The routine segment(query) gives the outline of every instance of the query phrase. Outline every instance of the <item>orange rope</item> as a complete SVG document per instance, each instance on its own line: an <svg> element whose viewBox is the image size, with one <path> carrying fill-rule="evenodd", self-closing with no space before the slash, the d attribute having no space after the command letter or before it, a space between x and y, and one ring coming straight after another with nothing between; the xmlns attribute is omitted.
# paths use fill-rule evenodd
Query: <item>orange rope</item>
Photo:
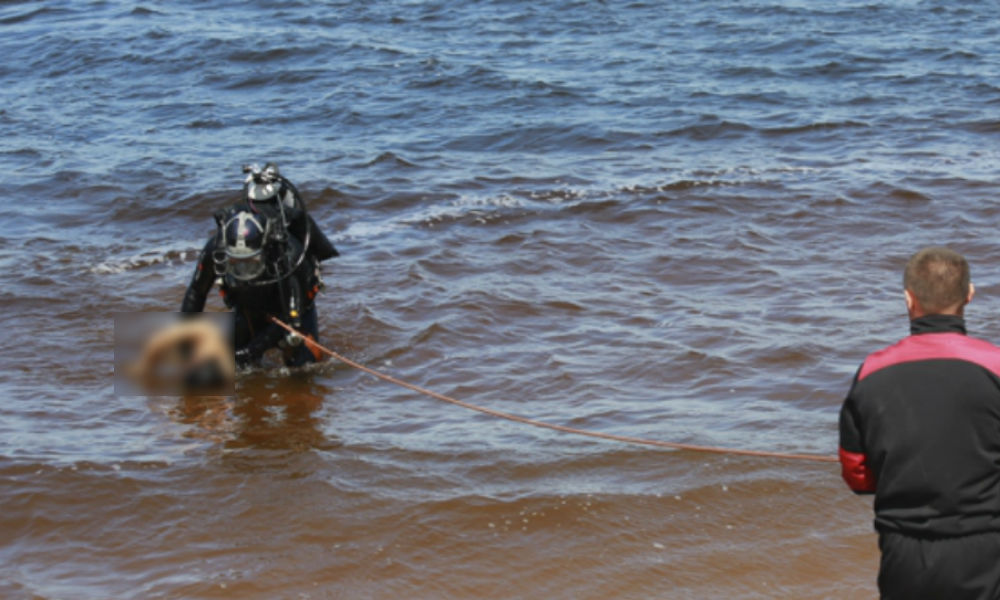
<svg viewBox="0 0 1000 600"><path fill-rule="evenodd" d="M401 380L374 370L342 356L307 337L275 317L271 317L272 321L289 332L300 336L303 340L314 352L321 352L354 368L388 382L447 403L512 421L562 432L627 443L690 451L736 455L823 462L838 462L838 457L809 454L800 454L728 448L662 441L583 430L545 422L464 402Z"/></svg>

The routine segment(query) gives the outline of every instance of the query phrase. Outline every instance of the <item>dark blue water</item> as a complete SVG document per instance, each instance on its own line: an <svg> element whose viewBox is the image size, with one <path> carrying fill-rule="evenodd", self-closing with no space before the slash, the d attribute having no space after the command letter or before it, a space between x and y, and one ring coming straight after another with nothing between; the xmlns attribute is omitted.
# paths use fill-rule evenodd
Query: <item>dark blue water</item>
<svg viewBox="0 0 1000 600"><path fill-rule="evenodd" d="M873 595L877 555L868 502L849 495L832 466L670 452L585 439L498 421L401 390L331 362L297 374L274 369L243 376L236 397L219 401L115 396L113 314L177 309L215 209L239 198L241 164L274 160L303 192L311 212L344 255L323 267L329 286L319 301L323 342L356 360L462 400L543 420L621 435L756 449L832 454L836 446L836 414L852 373L866 353L906 334L900 271L908 255L924 244L949 244L969 256L978 293L967 314L972 334L1000 341L997 227L1000 223L1000 56L995 3L952 2L511 2L212 2L0 2L0 301L3 331L0 418L0 596L14 598L837 598Z"/></svg>

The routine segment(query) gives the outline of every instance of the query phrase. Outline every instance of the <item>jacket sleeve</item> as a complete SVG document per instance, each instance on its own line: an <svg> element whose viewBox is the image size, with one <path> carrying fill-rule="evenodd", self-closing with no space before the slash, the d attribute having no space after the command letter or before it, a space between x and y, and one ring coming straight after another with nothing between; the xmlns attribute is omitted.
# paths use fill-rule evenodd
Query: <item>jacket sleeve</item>
<svg viewBox="0 0 1000 600"><path fill-rule="evenodd" d="M842 469L842 476L845 482L852 491L859 494L867 494L876 492L876 477L870 466L864 443L862 431L863 424L856 407L854 394L858 381L856 374L850 390L841 408L839 422L839 458Z"/></svg>
<svg viewBox="0 0 1000 600"><path fill-rule="evenodd" d="M216 238L214 234L208 241L200 253L195 271L185 293L180 310L184 313L202 312L209 292L214 282L215 276L212 256L216 243Z"/></svg>

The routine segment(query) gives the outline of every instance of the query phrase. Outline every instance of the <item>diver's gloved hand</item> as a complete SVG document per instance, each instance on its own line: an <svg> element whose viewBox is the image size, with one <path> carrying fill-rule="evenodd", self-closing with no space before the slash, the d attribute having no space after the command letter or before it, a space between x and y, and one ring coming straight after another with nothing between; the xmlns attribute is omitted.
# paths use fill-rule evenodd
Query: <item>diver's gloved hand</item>
<svg viewBox="0 0 1000 600"><path fill-rule="evenodd" d="M255 365L260 361L269 348L273 348L276 342L274 338L281 335L283 331L279 328L274 326L267 329L265 333L257 336L244 346L236 350L234 358L238 367L243 368Z"/></svg>
<svg viewBox="0 0 1000 600"><path fill-rule="evenodd" d="M255 357L248 347L237 349L235 355L235 361L238 368L245 368L251 365L259 357Z"/></svg>

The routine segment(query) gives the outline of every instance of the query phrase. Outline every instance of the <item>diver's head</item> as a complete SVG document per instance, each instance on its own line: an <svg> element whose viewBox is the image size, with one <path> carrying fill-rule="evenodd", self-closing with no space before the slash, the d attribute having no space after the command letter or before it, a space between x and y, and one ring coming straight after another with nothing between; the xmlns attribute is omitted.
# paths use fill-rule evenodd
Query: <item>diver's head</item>
<svg viewBox="0 0 1000 600"><path fill-rule="evenodd" d="M223 239L225 248L227 273L239 281L251 281L260 276L265 270L264 246L267 240L267 219L261 214L255 214L245 211L240 211L231 216L223 225Z"/></svg>

